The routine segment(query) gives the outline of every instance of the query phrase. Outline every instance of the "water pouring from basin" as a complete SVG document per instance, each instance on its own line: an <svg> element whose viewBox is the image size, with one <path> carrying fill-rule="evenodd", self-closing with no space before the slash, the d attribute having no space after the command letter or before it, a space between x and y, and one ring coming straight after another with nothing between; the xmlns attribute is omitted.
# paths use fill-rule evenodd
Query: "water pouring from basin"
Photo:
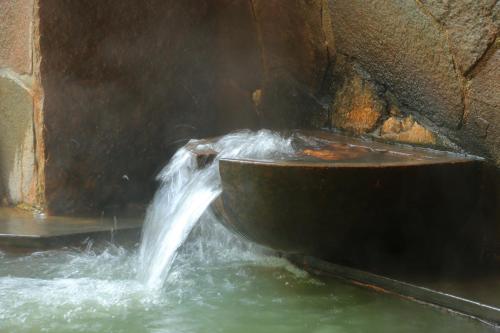
<svg viewBox="0 0 500 333"><path fill-rule="evenodd" d="M158 177L162 184L147 212L140 252L140 278L149 288L162 288L178 250L202 215L209 207L213 207L221 223L256 243L284 252L317 256L357 265L371 264L375 268L394 261L419 265L420 258L427 263L429 255L435 259L432 265L441 265L448 255L445 251L475 240L465 232L470 225L467 211L476 204L477 181L481 163L475 158L443 152L390 145L356 139L326 132L291 131L285 134L262 130L255 133L244 131L209 140L193 140L177 152ZM427 240L421 245L420 239Z"/></svg>
<svg viewBox="0 0 500 333"><path fill-rule="evenodd" d="M291 138L287 138L267 130L262 130L254 133L246 131L230 134L209 143L205 143L192 141L191 144L197 144L197 149L204 150L214 150L218 153L214 160L203 168L198 167L195 153L185 147L181 148L158 176L161 186L148 210L144 227L140 251L140 278L148 287L159 288L163 285L175 258L178 249L186 239L196 223L212 202L222 191L219 174L218 165L219 159L223 157L232 158L263 158L278 159L293 153Z"/></svg>

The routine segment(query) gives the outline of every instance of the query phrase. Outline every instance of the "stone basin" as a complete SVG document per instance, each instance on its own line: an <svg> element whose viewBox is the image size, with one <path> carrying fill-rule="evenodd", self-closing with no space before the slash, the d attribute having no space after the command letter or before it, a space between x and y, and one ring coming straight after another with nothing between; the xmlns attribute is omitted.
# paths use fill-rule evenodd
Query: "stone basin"
<svg viewBox="0 0 500 333"><path fill-rule="evenodd" d="M406 268L437 267L473 261L479 256L480 240L474 227L480 189L482 162L479 158L434 150L374 142L326 132L299 132L310 139L294 143L296 154L285 159L271 160L221 158L219 166L223 192L213 205L224 224L250 240L283 252L310 255L337 262L366 267L401 264ZM202 152L198 160L206 160L213 152Z"/></svg>

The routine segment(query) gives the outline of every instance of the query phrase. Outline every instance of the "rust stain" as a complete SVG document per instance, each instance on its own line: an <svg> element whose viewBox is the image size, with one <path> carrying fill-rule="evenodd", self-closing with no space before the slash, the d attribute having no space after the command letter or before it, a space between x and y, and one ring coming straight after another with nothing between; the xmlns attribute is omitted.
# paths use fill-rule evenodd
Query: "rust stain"
<svg viewBox="0 0 500 333"><path fill-rule="evenodd" d="M33 115L35 146L36 177L35 177L31 195L35 196L36 205L41 211L46 211L45 180L45 163L47 158L45 150L45 146L44 137L45 133L43 108L44 106L44 90L42 84L40 68L42 59L40 47L40 20L38 12L40 5L40 0L36 0L34 7L33 37L32 42L33 51L32 56L34 81L33 96L33 102L34 106Z"/></svg>
<svg viewBox="0 0 500 333"><path fill-rule="evenodd" d="M352 283L356 285L364 287L375 291L381 293L387 294L391 294L394 292L389 291L386 289L370 284L359 282L360 281L351 280Z"/></svg>
<svg viewBox="0 0 500 333"><path fill-rule="evenodd" d="M304 155L312 157L323 160L331 161L335 161L356 158L360 156L369 152L368 148L359 147L355 147L343 144L334 143L323 149L304 149L302 152Z"/></svg>
<svg viewBox="0 0 500 333"><path fill-rule="evenodd" d="M396 117L389 117L383 124L381 130L381 137L388 140L418 144L426 144L431 145L436 144L437 140L436 135L432 132L421 125L410 116L403 119L400 119Z"/></svg>

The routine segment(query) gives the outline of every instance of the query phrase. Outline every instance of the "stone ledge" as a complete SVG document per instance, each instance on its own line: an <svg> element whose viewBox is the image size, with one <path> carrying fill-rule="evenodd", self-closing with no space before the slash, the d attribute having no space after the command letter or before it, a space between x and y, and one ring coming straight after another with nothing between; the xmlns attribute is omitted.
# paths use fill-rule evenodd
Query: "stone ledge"
<svg viewBox="0 0 500 333"><path fill-rule="evenodd" d="M0 248L11 250L20 248L32 251L63 246L77 246L87 239L93 240L116 241L114 240L135 241L139 241L142 225L142 217L96 218L86 218L64 217L60 216L54 217L49 217L37 216L17 209L5 208L0 208Z"/></svg>

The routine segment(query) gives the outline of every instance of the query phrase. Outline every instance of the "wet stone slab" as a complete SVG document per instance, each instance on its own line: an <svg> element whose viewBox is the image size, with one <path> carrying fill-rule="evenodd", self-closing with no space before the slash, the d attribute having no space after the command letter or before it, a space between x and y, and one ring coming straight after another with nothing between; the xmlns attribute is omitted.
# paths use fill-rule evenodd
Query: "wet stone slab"
<svg viewBox="0 0 500 333"><path fill-rule="evenodd" d="M15 249L23 248L26 249L42 249L68 245L77 246L82 244L89 240L122 241L126 240L133 241L138 241L143 220L143 217L109 217L93 218L71 217L47 217L35 215L24 211L12 208L0 208L0 248Z"/></svg>

